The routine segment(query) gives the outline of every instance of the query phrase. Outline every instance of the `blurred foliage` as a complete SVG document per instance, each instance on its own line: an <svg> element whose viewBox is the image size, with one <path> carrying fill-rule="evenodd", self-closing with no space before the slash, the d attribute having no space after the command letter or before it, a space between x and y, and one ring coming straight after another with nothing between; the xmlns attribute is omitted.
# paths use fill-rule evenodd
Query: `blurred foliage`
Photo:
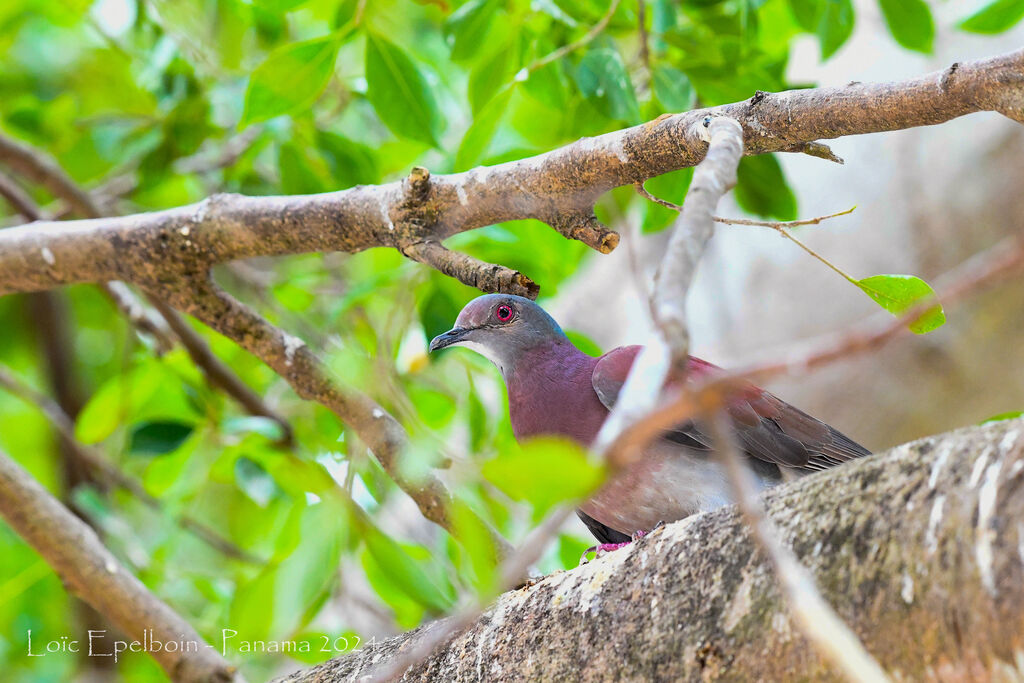
<svg viewBox="0 0 1024 683"><path fill-rule="evenodd" d="M601 475L581 451L549 442L519 448L512 439L500 383L488 363L464 351L426 358L426 340L448 327L475 291L387 250L354 255L308 255L222 268L218 277L234 292L326 354L338 380L365 389L399 418L412 434L408 472L440 466L458 498L453 514L459 540L422 521L359 440L322 406L297 400L282 380L230 341L203 330L216 353L295 425L297 447L283 450L274 423L249 416L209 385L180 349L158 357L93 287L73 287L59 294L73 332L61 342L84 403L75 432L162 501L157 513L122 491L86 484L65 492L63 468L52 433L36 409L0 393L0 446L85 515L124 562L219 647L228 628L227 654L253 680L320 659L448 610L464 592L495 588L489 540L469 510L515 540L554 502L589 492ZM251 194L319 192L394 179L418 163L440 173L515 159L671 112L748 98L756 90L784 90L791 42L803 33L816 37L824 59L843 47L857 20L851 0L647 0L645 32L638 31L638 3L624 0L599 36L540 68L530 68L546 55L585 36L607 11L606 0L586 0L6 0L0 4L0 124L5 132L47 150L80 183L102 194L120 186L119 209L139 211L185 204L222 190ZM70 680L87 662L69 655L25 657L26 633L47 639L83 633L58 577L5 526L0 529L0 669L6 682ZM451 246L531 274L550 297L587 257L586 249L532 220L458 234ZM49 389L30 298L0 298L0 359L40 388ZM797 202L777 161L769 156L744 159L736 196L745 211L785 220L797 216ZM926 2L878 1L892 38L911 50L930 51L936 31ZM626 190L609 193L597 209L612 225L631 220L648 232L665 229L675 214ZM962 21L963 29L987 34L1007 29L1024 15L1020 1L995 0ZM265 561L255 565L227 558L174 522L186 513ZM588 541L566 534L541 562L544 571L574 565ZM652 193L680 203L692 176L688 169L650 180ZM146 656L130 655L117 668L123 681L163 680ZM242 641L285 640L314 644L311 652L253 653ZM36 186L28 188L41 205L57 211L55 201ZM577 335L581 347L597 354L594 344Z"/></svg>

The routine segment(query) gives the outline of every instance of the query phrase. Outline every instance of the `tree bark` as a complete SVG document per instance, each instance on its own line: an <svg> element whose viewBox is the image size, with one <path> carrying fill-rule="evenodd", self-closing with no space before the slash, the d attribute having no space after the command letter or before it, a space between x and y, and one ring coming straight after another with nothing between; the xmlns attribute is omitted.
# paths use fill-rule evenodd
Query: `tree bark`
<svg viewBox="0 0 1024 683"><path fill-rule="evenodd" d="M764 496L766 507L783 538L815 576L823 595L889 673L910 680L1019 680L1024 674L1024 418L964 429L915 442L777 488ZM407 670L401 680L492 681L515 680L839 680L793 624L773 575L736 510L730 507L669 525L625 549L570 571L554 573L533 586L503 594L472 626ZM401 656L434 625L429 625L282 679L280 683L328 683L359 680L377 664Z"/></svg>

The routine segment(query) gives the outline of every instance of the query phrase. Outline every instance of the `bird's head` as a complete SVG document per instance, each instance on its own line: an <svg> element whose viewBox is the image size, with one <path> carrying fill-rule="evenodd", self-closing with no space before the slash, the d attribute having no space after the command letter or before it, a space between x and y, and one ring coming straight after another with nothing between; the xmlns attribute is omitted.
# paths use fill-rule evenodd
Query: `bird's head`
<svg viewBox="0 0 1024 683"><path fill-rule="evenodd" d="M544 344L569 343L559 325L538 305L529 299L515 295L489 294L477 298L468 303L459 314L452 329L434 338L428 347L431 352L450 346L465 346L479 353L493 362L504 373L514 369L516 363L523 353Z"/></svg>

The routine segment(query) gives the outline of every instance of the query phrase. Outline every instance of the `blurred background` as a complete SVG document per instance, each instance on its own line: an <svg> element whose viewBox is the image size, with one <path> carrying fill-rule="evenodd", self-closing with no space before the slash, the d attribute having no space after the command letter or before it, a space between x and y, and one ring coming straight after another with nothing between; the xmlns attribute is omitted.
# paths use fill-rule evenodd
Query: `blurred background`
<svg viewBox="0 0 1024 683"><path fill-rule="evenodd" d="M0 7L0 134L53 159L111 215L189 204L219 191L259 194L315 193L399 179L415 164L443 173L530 156L576 140L690 108L740 100L762 90L905 78L1024 46L1022 3L871 0L469 0L6 0ZM282 446L280 425L246 411L208 382L179 344L169 349L133 327L97 286L78 286L49 294L0 298L0 362L9 373L56 400L75 423L75 434L136 485L135 493L69 455L36 404L0 389L0 447L64 500L142 580L220 649L223 629L238 631L224 649L251 680L262 680L415 626L492 582L479 546L455 540L423 518L354 435L325 407L299 400L285 382L230 341L195 325L220 358L292 426L295 445ZM354 254L314 254L225 265L216 274L225 287L323 355L338 381L368 393L396 416L411 433L409 475L436 466L457 497L513 541L520 541L551 502L518 494L497 475L516 463L501 377L484 359L462 349L427 358L426 345L477 292L389 250ZM1020 229L1024 207L1024 128L994 114L977 114L934 127L831 141L844 166L796 154L746 158L719 215L791 220L858 209L795 234L854 276L911 273L939 287L950 268ZM1024 408L1024 283L1018 278L949 307L944 327L802 377L777 379L768 388L875 450ZM695 354L731 367L884 312L862 292L768 228L720 225L689 298ZM522 271L541 285L541 302L589 353L648 339L645 296L675 214L622 187L603 198L597 215L624 235L619 249L603 257L531 220L456 235L448 246ZM105 622L65 592L53 571L4 524L0 527L0 679L7 681L165 680L146 655L130 655L117 663L65 653L27 657L27 632L42 640L77 637ZM0 155L0 172L51 217L76 218L76 210ZM573 567L590 540L575 520L542 558L540 572ZM685 197L689 169L648 181L650 192L677 203ZM251 644L286 641L313 643L310 653L254 652ZM16 207L0 201L4 228L25 222ZM538 61L566 45L573 48L541 69Z"/></svg>

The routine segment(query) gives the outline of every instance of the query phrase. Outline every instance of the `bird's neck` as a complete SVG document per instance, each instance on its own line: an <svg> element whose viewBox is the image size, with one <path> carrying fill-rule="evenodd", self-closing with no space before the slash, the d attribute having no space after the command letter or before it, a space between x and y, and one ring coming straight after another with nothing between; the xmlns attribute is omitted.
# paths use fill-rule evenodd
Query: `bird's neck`
<svg viewBox="0 0 1024 683"><path fill-rule="evenodd" d="M607 413L592 387L592 373L598 359L587 355L580 351L566 339L560 339L524 352L504 375L508 390L510 417L514 433L519 440L538 435L563 435L587 445L593 440Z"/></svg>

